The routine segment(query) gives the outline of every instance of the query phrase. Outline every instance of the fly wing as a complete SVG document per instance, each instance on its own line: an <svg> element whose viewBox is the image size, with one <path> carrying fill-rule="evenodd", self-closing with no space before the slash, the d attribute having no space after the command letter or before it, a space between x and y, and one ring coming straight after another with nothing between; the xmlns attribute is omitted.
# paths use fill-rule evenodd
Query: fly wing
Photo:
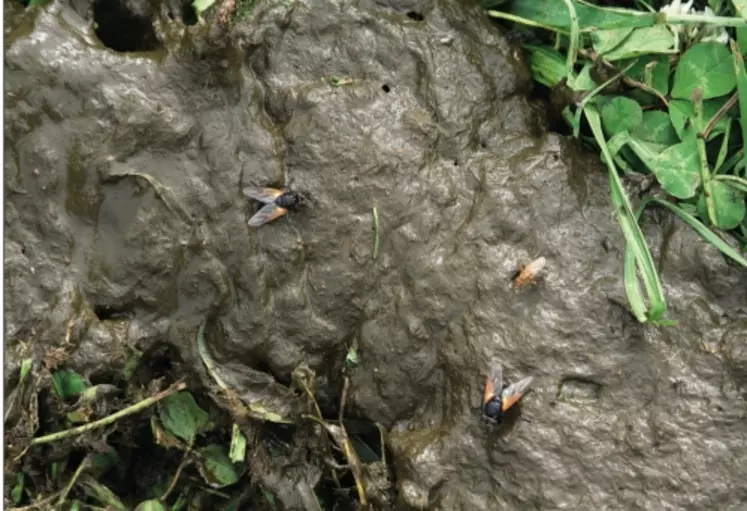
<svg viewBox="0 0 747 511"><path fill-rule="evenodd" d="M287 210L274 204L267 204L252 216L248 222L250 227L259 227L287 213Z"/></svg>
<svg viewBox="0 0 747 511"><path fill-rule="evenodd" d="M495 359L491 359L491 368L489 376L486 378L486 382L483 399L483 404L488 403L502 387L502 365Z"/></svg>
<svg viewBox="0 0 747 511"><path fill-rule="evenodd" d="M243 190L244 195L248 197L262 202L266 204L274 203L277 198L284 193L283 190L274 189L274 188L246 186Z"/></svg>
<svg viewBox="0 0 747 511"><path fill-rule="evenodd" d="M534 380L534 376L529 376L507 387L502 393L502 411L506 411L518 402L529 390Z"/></svg>

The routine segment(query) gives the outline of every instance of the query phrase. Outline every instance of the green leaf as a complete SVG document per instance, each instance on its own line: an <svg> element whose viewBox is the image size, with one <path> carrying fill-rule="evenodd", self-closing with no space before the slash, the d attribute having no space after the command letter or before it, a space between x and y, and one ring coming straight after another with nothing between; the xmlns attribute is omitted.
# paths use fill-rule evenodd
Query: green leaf
<svg viewBox="0 0 747 511"><path fill-rule="evenodd" d="M181 391L166 398L159 402L159 417L165 429L172 434L187 442L191 447L197 435L205 431L209 430L209 417L207 413L198 406L191 394L187 391Z"/></svg>
<svg viewBox="0 0 747 511"><path fill-rule="evenodd" d="M356 367L359 363L359 357L357 351L355 347L351 346L348 351L347 355L344 363L350 367Z"/></svg>
<svg viewBox="0 0 747 511"><path fill-rule="evenodd" d="M22 471L17 474L17 480L16 484L11 491L10 496L12 501L14 505L18 505L23 497L24 486L25 482L25 475Z"/></svg>
<svg viewBox="0 0 747 511"><path fill-rule="evenodd" d="M52 381L53 387L56 393L62 400L66 400L72 397L74 397L84 392L88 385L82 376L71 370L65 370L56 371L52 375Z"/></svg>
<svg viewBox="0 0 747 511"><path fill-rule="evenodd" d="M624 28L596 31L591 33L591 37L594 50L601 55L612 50L623 42L630 34L634 29L631 27L624 27Z"/></svg>
<svg viewBox="0 0 747 511"><path fill-rule="evenodd" d="M745 217L746 210L745 199L745 194L736 188L729 185L727 182L713 180L711 187L715 210L715 226L723 230L730 230L736 228L742 221Z"/></svg>
<svg viewBox="0 0 747 511"><path fill-rule="evenodd" d="M33 359L27 358L22 361L20 371L19 382L19 386L22 384L29 373L32 367Z"/></svg>
<svg viewBox="0 0 747 511"><path fill-rule="evenodd" d="M602 121L606 132L611 136L624 131L632 131L642 122L643 114L641 107L637 102L622 96L618 96L607 102L603 106L601 110Z"/></svg>
<svg viewBox="0 0 747 511"><path fill-rule="evenodd" d="M669 91L669 82L670 64L667 55L643 55L637 59L626 75L632 79L643 83L653 88L663 95L667 95ZM627 66L627 61L620 63ZM648 76L651 80L646 80Z"/></svg>
<svg viewBox="0 0 747 511"><path fill-rule="evenodd" d="M163 504L157 499L152 499L145 501L141 502L135 509L135 511L167 511L167 509L164 504Z"/></svg>
<svg viewBox="0 0 747 511"><path fill-rule="evenodd" d="M582 32L593 32L598 30L631 27L653 26L657 20L658 13L642 13L638 11L622 9L612 9L595 6L587 2L572 1L578 22ZM498 18L504 17L504 12L514 18L522 18L540 26L569 33L571 29L571 21L568 7L565 0L512 0L506 7L505 11L488 10L488 15Z"/></svg>
<svg viewBox="0 0 747 511"><path fill-rule="evenodd" d="M736 85L736 77L730 52L724 45L714 42L695 44L682 56L675 71L674 84L672 91L672 97L678 99L690 99L696 88L701 87L703 100L705 100L725 95L732 91Z"/></svg>
<svg viewBox="0 0 747 511"><path fill-rule="evenodd" d="M568 81L568 87L575 91L591 91L598 87L598 85L591 75L591 71L594 65L590 62L587 62L582 68L580 72L574 77Z"/></svg>
<svg viewBox="0 0 747 511"><path fill-rule="evenodd" d="M692 102L688 100L671 100L669 103L669 115L673 126L678 135L681 139L685 139L688 122L694 120L695 113L694 106ZM728 100L728 98L717 98L703 102L703 111L704 123L708 123ZM724 133L731 120L726 114L716 122L709 136L709 140L719 134Z"/></svg>
<svg viewBox="0 0 747 511"><path fill-rule="evenodd" d="M85 474L79 479L78 484L84 491L88 497L102 504L106 505L108 509L119 511L127 511L128 509L116 494L108 487L98 481L88 474Z"/></svg>
<svg viewBox="0 0 747 511"><path fill-rule="evenodd" d="M206 482L213 488L221 488L238 482L238 475L233 465L230 460L226 455L222 446L217 444L211 444L201 449L202 461L200 468L200 472Z"/></svg>
<svg viewBox="0 0 747 511"><path fill-rule="evenodd" d="M551 88L557 85L567 74L567 69L565 60L559 52L550 46L542 46L525 44L523 47L529 54L529 64L533 79L541 84Z"/></svg>
<svg viewBox="0 0 747 511"><path fill-rule="evenodd" d="M687 199L695 196L701 182L699 158L695 142L691 139L672 146L663 151L657 159L655 168L651 169L654 173L658 181L667 192L680 199Z"/></svg>
<svg viewBox="0 0 747 511"><path fill-rule="evenodd" d="M246 456L246 438L241 431L238 425L234 423L233 425L232 438L229 451L229 457L232 462L237 463L245 462Z"/></svg>
<svg viewBox="0 0 747 511"><path fill-rule="evenodd" d="M636 28L619 46L601 55L608 61L615 61L640 56L646 54L656 54L673 53L674 39L672 32L663 25L657 25L652 27Z"/></svg>
<svg viewBox="0 0 747 511"><path fill-rule="evenodd" d="M747 20L747 0L731 0L731 3L734 8L735 12L743 19Z"/></svg>
<svg viewBox="0 0 747 511"><path fill-rule="evenodd" d="M738 89L740 122L742 134L742 146L747 140L747 74L743 57L732 40L731 47ZM747 0L745 0L745 4L747 4Z"/></svg>
<svg viewBox="0 0 747 511"><path fill-rule="evenodd" d="M198 16L199 16L214 4L216 0L193 0L192 4Z"/></svg>
<svg viewBox="0 0 747 511"><path fill-rule="evenodd" d="M657 110L643 112L643 118L641 124L633 131L632 135L641 140L658 144L671 145L679 142L679 138L671 123L669 115L665 112Z"/></svg>

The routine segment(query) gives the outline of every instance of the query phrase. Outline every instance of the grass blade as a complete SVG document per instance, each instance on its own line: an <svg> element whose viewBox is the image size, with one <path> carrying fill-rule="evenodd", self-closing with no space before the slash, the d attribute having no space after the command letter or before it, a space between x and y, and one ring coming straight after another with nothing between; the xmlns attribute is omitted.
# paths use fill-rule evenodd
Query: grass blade
<svg viewBox="0 0 747 511"><path fill-rule="evenodd" d="M601 118L596 105L589 104L585 106L584 111L595 138L601 149L609 172L611 198L616 211L618 220L626 240L625 285L626 292L632 311L640 322L657 321L666 313L666 303L658 274L636 218L633 213L605 140L601 125ZM639 285L631 281L638 278L634 271L635 267L639 268L650 306L647 311ZM627 258L631 258L636 264L629 263Z"/></svg>
<svg viewBox="0 0 747 511"><path fill-rule="evenodd" d="M743 266L747 267L747 260L736 250L723 241L723 240L695 217L676 205L665 200L653 197L648 197L642 201L636 214L636 219L640 216L647 205L651 203L655 203L665 207L677 215L692 228L707 242L719 249L724 254Z"/></svg>

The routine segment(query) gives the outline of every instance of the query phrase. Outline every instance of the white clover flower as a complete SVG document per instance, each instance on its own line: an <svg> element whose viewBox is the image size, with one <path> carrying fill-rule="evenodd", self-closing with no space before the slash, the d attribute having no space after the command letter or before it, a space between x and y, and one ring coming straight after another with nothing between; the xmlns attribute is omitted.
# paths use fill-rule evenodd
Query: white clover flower
<svg viewBox="0 0 747 511"><path fill-rule="evenodd" d="M728 44L729 36L724 28L704 25L698 26L675 24L677 25L667 25L668 29L672 32L675 38L675 46L678 50L682 47L687 47L698 42L717 42L723 44ZM660 12L667 14L699 14L709 17L715 17L715 13L707 5L702 12L694 9L693 4L694 0L682 4L681 0L673 0L671 3L660 8Z"/></svg>

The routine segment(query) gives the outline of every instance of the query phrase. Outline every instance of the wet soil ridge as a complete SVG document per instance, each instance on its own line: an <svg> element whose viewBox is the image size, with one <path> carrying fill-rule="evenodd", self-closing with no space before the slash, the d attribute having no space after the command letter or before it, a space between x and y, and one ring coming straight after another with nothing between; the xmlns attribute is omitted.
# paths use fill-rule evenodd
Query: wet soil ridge
<svg viewBox="0 0 747 511"><path fill-rule="evenodd" d="M668 214L647 213L644 229L666 285L674 328L641 327L627 311L622 281L622 237L611 213L604 168L565 138L545 130L545 106L529 102L530 74L518 51L476 6L460 2L352 2L260 2L242 22L190 27L168 15L178 7L140 12L137 41L108 41L91 26L92 13L55 2L45 10L6 10L5 212L6 379L27 356L39 361L56 352L59 363L101 383L117 383L130 347L145 353L161 352L152 376L191 377L191 384L213 385L194 342L199 325L207 317L206 343L223 379L244 402L283 403L297 419L308 410L300 394L289 397L293 371L304 363L314 375L322 412L336 414L346 356L354 346L358 364L349 369L346 416L369 426L384 425L400 509L571 509L634 508L735 509L747 496L747 423L747 276ZM312 488L328 469L320 456L301 459L302 433L276 433L288 448L250 476L275 492L289 510L309 508L298 482ZM535 391L526 396L513 426L502 436L481 424L478 404L492 355L500 356L509 383L535 374ZM248 185L280 187L289 184L305 198L303 208L254 230L246 222L261 206L240 193ZM519 290L509 288L516 269L541 255L548 259L542 280ZM378 211L378 257L374 258L373 207Z"/></svg>

